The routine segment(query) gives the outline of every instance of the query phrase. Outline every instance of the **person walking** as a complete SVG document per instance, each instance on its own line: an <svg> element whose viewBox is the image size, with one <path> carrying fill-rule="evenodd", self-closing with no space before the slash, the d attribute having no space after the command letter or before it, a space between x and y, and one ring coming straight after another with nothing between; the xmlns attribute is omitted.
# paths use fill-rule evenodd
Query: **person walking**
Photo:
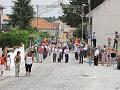
<svg viewBox="0 0 120 90"><path fill-rule="evenodd" d="M7 63L7 70L10 71L11 69L10 70L11 63L11 59L9 54L6 59Z"/></svg>
<svg viewBox="0 0 120 90"><path fill-rule="evenodd" d="M104 66L106 61L107 52L104 50L100 53L102 53L102 66Z"/></svg>
<svg viewBox="0 0 120 90"><path fill-rule="evenodd" d="M15 76L18 77L19 77L20 70L20 66L21 60L20 51L18 51L17 54L14 59L15 67Z"/></svg>
<svg viewBox="0 0 120 90"><path fill-rule="evenodd" d="M88 57L87 56L88 47L88 43L85 43L85 45L83 49L84 51L84 58Z"/></svg>
<svg viewBox="0 0 120 90"><path fill-rule="evenodd" d="M65 46L62 46L62 54L61 59L63 60L64 53L65 49Z"/></svg>
<svg viewBox="0 0 120 90"><path fill-rule="evenodd" d="M76 60L78 60L78 47L76 45L74 51Z"/></svg>
<svg viewBox="0 0 120 90"><path fill-rule="evenodd" d="M57 54L58 50L55 46L53 49L53 62L56 62Z"/></svg>
<svg viewBox="0 0 120 90"><path fill-rule="evenodd" d="M111 54L109 48L107 51L107 58L106 56L107 63L107 67L110 67L111 65Z"/></svg>
<svg viewBox="0 0 120 90"><path fill-rule="evenodd" d="M99 49L97 48L95 48L94 61L94 66L98 66L98 61L99 53Z"/></svg>
<svg viewBox="0 0 120 90"><path fill-rule="evenodd" d="M58 62L61 62L62 56L62 48L60 46L59 51L59 55Z"/></svg>
<svg viewBox="0 0 120 90"><path fill-rule="evenodd" d="M65 55L65 63L68 63L69 57L69 52L70 52L68 47L66 47L64 51Z"/></svg>
<svg viewBox="0 0 120 90"><path fill-rule="evenodd" d="M115 61L117 56L115 51L113 50L112 49L111 56L111 63L114 67Z"/></svg>
<svg viewBox="0 0 120 90"><path fill-rule="evenodd" d="M93 45L94 49L96 46L96 35L94 31L93 33L93 38L92 36Z"/></svg>
<svg viewBox="0 0 120 90"><path fill-rule="evenodd" d="M25 64L26 72L26 76L29 75L30 76L32 65L34 61L34 58L32 52L28 52L28 53L25 57Z"/></svg>
<svg viewBox="0 0 120 90"><path fill-rule="evenodd" d="M43 57L43 59L46 59L47 57L48 52L48 48L45 44L44 46Z"/></svg>
<svg viewBox="0 0 120 90"><path fill-rule="evenodd" d="M38 57L38 63L42 63L44 50L44 46L42 45L41 44L38 48L38 54L39 52Z"/></svg>
<svg viewBox="0 0 120 90"><path fill-rule="evenodd" d="M116 47L116 51L118 47L118 42L117 38L119 38L120 37L118 32L116 30L115 35L113 48L114 50Z"/></svg>
<svg viewBox="0 0 120 90"><path fill-rule="evenodd" d="M5 55L3 53L1 58L0 56L0 66L1 76L4 76L5 66Z"/></svg>
<svg viewBox="0 0 120 90"><path fill-rule="evenodd" d="M79 54L79 63L82 63L83 64L84 52L83 47L80 47Z"/></svg>
<svg viewBox="0 0 120 90"><path fill-rule="evenodd" d="M48 45L48 51L49 57L51 55L52 51L52 46L50 45Z"/></svg>

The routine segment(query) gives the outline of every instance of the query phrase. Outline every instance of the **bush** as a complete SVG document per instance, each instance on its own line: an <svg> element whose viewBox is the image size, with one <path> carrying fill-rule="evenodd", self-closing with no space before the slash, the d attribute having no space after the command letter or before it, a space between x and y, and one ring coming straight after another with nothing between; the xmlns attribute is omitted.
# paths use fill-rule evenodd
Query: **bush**
<svg viewBox="0 0 120 90"><path fill-rule="evenodd" d="M23 42L25 45L26 46L27 46L29 38L29 33L27 31L23 30L13 30L10 32L1 32L0 35L0 47L4 48L6 46L12 47L15 46L20 46Z"/></svg>

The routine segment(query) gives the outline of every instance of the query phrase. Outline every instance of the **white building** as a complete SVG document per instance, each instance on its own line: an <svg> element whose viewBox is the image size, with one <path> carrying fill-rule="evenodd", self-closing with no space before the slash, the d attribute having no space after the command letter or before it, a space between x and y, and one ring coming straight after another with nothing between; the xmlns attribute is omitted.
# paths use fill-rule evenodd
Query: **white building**
<svg viewBox="0 0 120 90"><path fill-rule="evenodd" d="M3 18L3 10L4 8L1 4L0 7L0 30L2 28Z"/></svg>
<svg viewBox="0 0 120 90"><path fill-rule="evenodd" d="M104 44L107 44L107 40L109 37L113 39L114 37L114 32L117 31L120 33L120 0L105 0L103 3L90 12L92 19L92 31L95 32L96 32L97 38L97 45L101 45L100 46Z"/></svg>

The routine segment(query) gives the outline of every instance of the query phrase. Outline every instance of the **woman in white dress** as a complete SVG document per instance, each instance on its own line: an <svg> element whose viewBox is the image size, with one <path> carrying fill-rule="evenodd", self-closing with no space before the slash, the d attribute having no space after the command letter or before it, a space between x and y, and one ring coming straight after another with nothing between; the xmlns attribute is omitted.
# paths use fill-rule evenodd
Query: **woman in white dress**
<svg viewBox="0 0 120 90"><path fill-rule="evenodd" d="M9 54L6 59L7 63L7 70L10 71L11 59Z"/></svg>

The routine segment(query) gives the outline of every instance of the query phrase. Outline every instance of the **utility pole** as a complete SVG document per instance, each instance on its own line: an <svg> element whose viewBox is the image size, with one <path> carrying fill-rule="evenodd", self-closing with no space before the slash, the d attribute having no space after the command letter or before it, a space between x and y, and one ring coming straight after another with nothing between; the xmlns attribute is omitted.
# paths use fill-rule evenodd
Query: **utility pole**
<svg viewBox="0 0 120 90"><path fill-rule="evenodd" d="M81 14L82 22L82 40L83 42L84 30L84 15L85 17L84 7L88 5L84 4L82 4L82 16Z"/></svg>
<svg viewBox="0 0 120 90"><path fill-rule="evenodd" d="M83 33L84 27L83 23L84 25L84 6L82 4L82 16L81 14L82 22L82 42L83 40L83 35L84 31Z"/></svg>
<svg viewBox="0 0 120 90"><path fill-rule="evenodd" d="M91 0L88 0L89 10L89 20L88 29L90 33L91 39L91 47L92 45L92 35L91 22L91 14L90 16L91 8Z"/></svg>
<svg viewBox="0 0 120 90"><path fill-rule="evenodd" d="M39 14L39 6L37 4L37 32L38 30L38 26Z"/></svg>

